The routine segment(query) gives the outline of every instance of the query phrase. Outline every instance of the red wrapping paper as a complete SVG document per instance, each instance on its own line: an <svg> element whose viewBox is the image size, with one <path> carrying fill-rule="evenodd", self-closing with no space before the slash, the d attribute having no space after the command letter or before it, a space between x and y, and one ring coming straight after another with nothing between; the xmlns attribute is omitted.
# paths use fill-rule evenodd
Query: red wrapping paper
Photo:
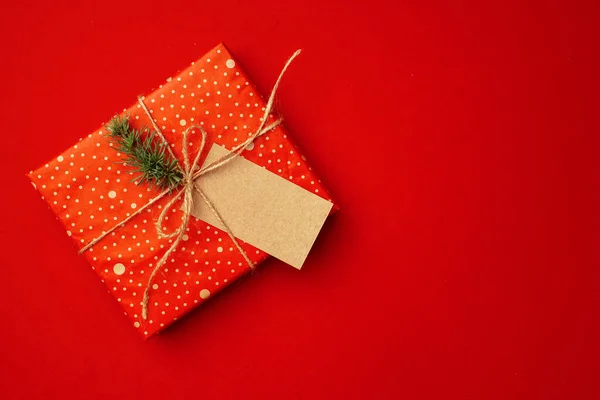
<svg viewBox="0 0 600 400"><path fill-rule="evenodd" d="M170 197L166 196L110 234L83 254L115 299L121 304L134 327L146 338L162 330L249 271L249 267L226 233L193 217L182 242L153 281L147 320L141 318L141 302L146 284L156 262L169 247L173 239L158 239L154 223ZM121 155L113 149L107 136L107 129L103 126L30 174L31 181L79 249L126 217L158 194L157 190L146 185L133 184L127 167L120 164ZM208 134L207 149L215 142L230 150L256 131L264 112L265 101L224 45L220 44L201 58L144 97L144 102L181 162L182 132L188 125L201 124ZM282 124L272 131L254 141L241 156L331 202L329 194L292 141ZM139 129L151 123L136 102L121 115L129 115L132 126ZM269 255L244 242L239 242L254 264L264 261ZM181 222L182 212L174 206L164 225L170 231L175 230ZM187 144L194 155L200 143L200 133L192 131Z"/></svg>

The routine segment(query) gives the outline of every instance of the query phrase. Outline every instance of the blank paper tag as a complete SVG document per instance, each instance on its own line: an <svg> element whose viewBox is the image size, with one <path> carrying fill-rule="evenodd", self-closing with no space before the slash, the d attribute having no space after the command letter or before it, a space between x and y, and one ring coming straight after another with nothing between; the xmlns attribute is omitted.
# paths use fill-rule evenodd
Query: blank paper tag
<svg viewBox="0 0 600 400"><path fill-rule="evenodd" d="M224 166L199 178L196 183L211 201L236 238L240 239L293 266L299 270L332 208L332 203L267 170L241 157L237 157ZM194 191L194 208L191 215L219 228L224 229L198 193ZM213 145L203 165L205 165L226 155L229 151L218 145Z"/></svg>

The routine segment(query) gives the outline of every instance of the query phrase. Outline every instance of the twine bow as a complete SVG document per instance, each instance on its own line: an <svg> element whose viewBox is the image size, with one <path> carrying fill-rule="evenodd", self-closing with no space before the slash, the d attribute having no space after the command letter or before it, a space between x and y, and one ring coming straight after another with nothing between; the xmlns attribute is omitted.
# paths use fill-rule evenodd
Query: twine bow
<svg viewBox="0 0 600 400"><path fill-rule="evenodd" d="M256 131L245 141L232 149L231 152L201 168L198 164L205 148L207 136L203 128L199 125L192 125L183 131L182 146L183 166L178 162L180 168L183 172L182 188L177 191L163 209L155 224L158 237L166 239L174 239L170 246L155 265L146 285L142 301L142 317L145 321L148 316L148 305L153 279L165 264L171 254L176 251L186 232L194 205L194 191L198 193L206 205L221 225L252 270L254 265L233 234L211 201L196 183L197 179L204 175L220 168L239 156L246 148L253 141L281 124L281 118L270 124L265 126L273 108L274 98L280 82L286 70L293 60L302 52L298 49L288 60L284 66L271 92L260 124ZM93 246L105 237L162 198L172 193L172 190L165 190L126 218L85 245L79 252L81 254ZM183 215L181 224L173 231L169 233L164 232L163 222L169 210L183 197L182 207ZM198 129L202 135L202 140L194 159L190 164L187 139L190 131ZM157 134L174 159L178 160L145 104L142 97L138 97L138 102L148 118Z"/></svg>

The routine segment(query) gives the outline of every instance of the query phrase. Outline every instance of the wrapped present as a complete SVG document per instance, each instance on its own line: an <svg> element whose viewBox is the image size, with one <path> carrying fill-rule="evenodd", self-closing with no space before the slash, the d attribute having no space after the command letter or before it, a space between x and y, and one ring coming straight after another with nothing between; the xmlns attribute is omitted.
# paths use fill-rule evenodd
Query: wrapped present
<svg viewBox="0 0 600 400"><path fill-rule="evenodd" d="M80 251L122 307L136 329L146 338L160 331L271 256L300 268L326 217L335 209L327 191L289 136L280 119L271 112L278 80L269 98L265 100L224 45L220 44L201 58L145 96L112 120L30 174L32 182Z"/></svg>

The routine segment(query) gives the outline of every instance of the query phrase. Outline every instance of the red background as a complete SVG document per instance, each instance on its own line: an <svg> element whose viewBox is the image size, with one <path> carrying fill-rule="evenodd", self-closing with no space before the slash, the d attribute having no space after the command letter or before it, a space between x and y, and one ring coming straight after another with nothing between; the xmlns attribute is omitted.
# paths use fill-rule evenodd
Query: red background
<svg viewBox="0 0 600 400"><path fill-rule="evenodd" d="M459 2L347 1L175 1L161 4L114 0L65 3L20 1L1 5L0 29L4 83L2 93L2 197L0 307L0 390L4 399L103 398L145 399L218 398L594 399L599 397L598 293L600 289L600 259L598 255L600 182L598 108L599 84L598 3L542 1ZM301 273L274 260L154 339L142 341L29 184L25 175L134 101L136 97L221 42L225 42L265 94L269 90L285 59L298 47L305 51L288 72L280 90L279 107L292 134L343 209L328 223Z"/></svg>

